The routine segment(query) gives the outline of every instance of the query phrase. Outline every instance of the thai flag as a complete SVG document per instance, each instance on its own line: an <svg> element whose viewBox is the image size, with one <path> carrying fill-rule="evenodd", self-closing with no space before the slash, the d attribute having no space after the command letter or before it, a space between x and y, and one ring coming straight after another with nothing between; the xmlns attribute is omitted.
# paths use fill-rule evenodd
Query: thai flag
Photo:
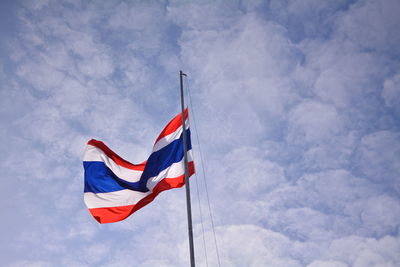
<svg viewBox="0 0 400 267"><path fill-rule="evenodd" d="M100 223L109 223L123 220L136 211L151 202L162 191L184 186L184 171L182 118L180 114L173 118L160 134L155 143L151 154L145 162L138 164L133 164L123 159L110 149L103 142L93 139L88 142L84 155L83 163L85 174L84 201L93 217ZM185 131L187 143L189 172L190 177L194 172L194 165L191 154L191 149L190 132L188 120L188 112L185 108Z"/></svg>

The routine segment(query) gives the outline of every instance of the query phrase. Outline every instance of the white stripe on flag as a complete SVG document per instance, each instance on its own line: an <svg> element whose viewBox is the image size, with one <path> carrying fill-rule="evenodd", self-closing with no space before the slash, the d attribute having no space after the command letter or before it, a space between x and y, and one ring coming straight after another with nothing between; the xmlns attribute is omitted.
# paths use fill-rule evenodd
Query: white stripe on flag
<svg viewBox="0 0 400 267"><path fill-rule="evenodd" d="M153 177L150 178L147 182L147 187L149 190L153 190L153 189L162 179L167 178L175 178L183 175L184 173L184 159L182 158L183 159L179 162L173 163L170 167L165 169L158 174L157 176Z"/></svg>
<svg viewBox="0 0 400 267"><path fill-rule="evenodd" d="M94 208L114 207L131 205L135 204L145 197L151 193L151 191L147 192L142 192L126 189L123 190L115 191L114 192L102 193L84 192L84 201L89 209Z"/></svg>
<svg viewBox="0 0 400 267"><path fill-rule="evenodd" d="M93 161L104 162L107 167L118 177L129 182L135 182L139 181L143 171L132 170L121 166L117 164L111 159L100 149L96 147L91 145L87 145L84 156L83 161Z"/></svg>
<svg viewBox="0 0 400 267"><path fill-rule="evenodd" d="M154 188L162 179L167 178L176 178L184 174L184 158L181 161L173 164L168 168L164 170L158 175L149 179L147 183L147 187L150 191L144 193L127 189L112 192L104 193L100 193L84 192L84 200L88 208L116 207L121 206L134 205L143 198L150 194ZM192 153L188 153L189 162L191 161L191 156L189 156Z"/></svg>
<svg viewBox="0 0 400 267"><path fill-rule="evenodd" d="M182 133L182 126L180 126L180 127L170 134L165 136L159 140L154 144L152 152L155 152L161 149L169 144L175 140L180 138L180 136ZM189 129L189 121L187 120L186 119L185 124L186 129Z"/></svg>

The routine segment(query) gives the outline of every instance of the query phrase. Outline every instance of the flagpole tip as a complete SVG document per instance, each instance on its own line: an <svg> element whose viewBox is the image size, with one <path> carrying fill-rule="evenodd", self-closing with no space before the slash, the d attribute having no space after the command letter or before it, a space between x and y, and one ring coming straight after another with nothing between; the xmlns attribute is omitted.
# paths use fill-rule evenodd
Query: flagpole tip
<svg viewBox="0 0 400 267"><path fill-rule="evenodd" d="M188 76L184 73L182 72L184 71L180 70L180 75L183 76Z"/></svg>

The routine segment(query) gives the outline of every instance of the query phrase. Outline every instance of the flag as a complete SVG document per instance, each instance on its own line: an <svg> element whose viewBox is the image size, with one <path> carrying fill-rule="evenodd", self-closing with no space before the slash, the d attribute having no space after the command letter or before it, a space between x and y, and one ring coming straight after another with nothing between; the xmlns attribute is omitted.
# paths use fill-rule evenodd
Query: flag
<svg viewBox="0 0 400 267"><path fill-rule="evenodd" d="M125 160L114 152L102 142L94 139L88 141L83 160L85 185L84 183L84 201L93 217L100 223L109 223L123 220L139 209L150 203L160 192L174 188L182 187L185 183L184 178L184 163L182 119L181 113L171 120L158 137L155 142L151 154L145 162L138 164L133 164ZM186 136L189 173L189 178L194 172L194 163L192 159L191 150L190 132L188 120L188 110L185 109L185 131Z"/></svg>

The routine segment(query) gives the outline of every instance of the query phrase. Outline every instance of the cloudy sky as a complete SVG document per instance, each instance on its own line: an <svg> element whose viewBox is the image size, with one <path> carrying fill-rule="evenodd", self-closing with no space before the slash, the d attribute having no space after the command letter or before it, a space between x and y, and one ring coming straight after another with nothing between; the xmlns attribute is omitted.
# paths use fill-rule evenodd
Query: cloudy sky
<svg viewBox="0 0 400 267"><path fill-rule="evenodd" d="M102 140L130 162L140 162L146 159L157 136L167 122L179 112L179 69L189 74L184 86L191 91L190 113L193 136L193 143L198 175L192 178L192 190L196 261L199 266L206 266L205 246L209 267L218 265L199 152L202 150L221 266L282 266L337 267L400 266L400 0L351 0L179 1L23 1L1 0L0 5L0 85L1 191L0 250L1 266L187 266L189 262L184 189L176 189L163 193L152 203L121 223L100 225L91 217L83 202L83 178L82 155L86 142L91 138ZM205 233L203 242L202 221Z"/></svg>

